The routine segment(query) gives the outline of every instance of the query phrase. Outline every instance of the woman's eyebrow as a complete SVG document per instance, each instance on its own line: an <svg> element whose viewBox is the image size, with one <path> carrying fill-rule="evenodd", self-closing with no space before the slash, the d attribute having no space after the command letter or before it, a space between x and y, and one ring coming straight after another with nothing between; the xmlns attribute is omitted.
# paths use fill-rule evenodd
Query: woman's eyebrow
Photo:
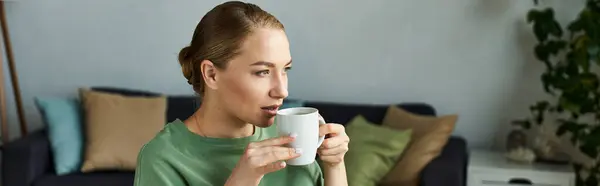
<svg viewBox="0 0 600 186"><path fill-rule="evenodd" d="M270 67L275 67L275 64L270 62L260 61L253 63L249 66L262 66L260 65ZM285 66L287 66L291 64L292 63L291 59Z"/></svg>

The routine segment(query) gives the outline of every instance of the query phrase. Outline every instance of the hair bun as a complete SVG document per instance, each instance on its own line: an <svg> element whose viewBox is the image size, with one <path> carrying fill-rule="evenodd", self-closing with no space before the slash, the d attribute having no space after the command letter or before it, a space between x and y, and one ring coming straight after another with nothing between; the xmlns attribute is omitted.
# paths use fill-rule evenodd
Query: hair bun
<svg viewBox="0 0 600 186"><path fill-rule="evenodd" d="M193 61L191 58L190 52L191 48L190 46L186 46L179 52L178 59L179 62L184 76L187 80L188 84L192 84L193 80Z"/></svg>
<svg viewBox="0 0 600 186"><path fill-rule="evenodd" d="M182 48L179 53L178 59L180 63L182 63L186 61L189 61L189 54L191 49L190 48L192 47L188 46L185 46L187 47Z"/></svg>

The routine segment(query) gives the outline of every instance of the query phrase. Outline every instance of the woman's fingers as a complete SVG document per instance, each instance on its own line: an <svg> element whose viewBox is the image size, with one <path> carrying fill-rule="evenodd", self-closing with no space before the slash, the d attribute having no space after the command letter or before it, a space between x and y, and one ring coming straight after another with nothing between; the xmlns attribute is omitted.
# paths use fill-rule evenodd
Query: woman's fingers
<svg viewBox="0 0 600 186"><path fill-rule="evenodd" d="M328 123L319 126L319 136L329 135L332 136L337 136L342 133L345 133L345 129L343 125L334 123Z"/></svg>
<svg viewBox="0 0 600 186"><path fill-rule="evenodd" d="M250 159L255 165L260 166L266 166L275 162L287 160L299 157L302 153L300 149L296 149L292 148L276 146L268 146L265 147L253 149L249 152Z"/></svg>
<svg viewBox="0 0 600 186"><path fill-rule="evenodd" d="M319 148L319 149L323 149L334 148L339 147L337 146L348 144L350 138L344 135L340 135L342 136L337 136L325 139Z"/></svg>
<svg viewBox="0 0 600 186"><path fill-rule="evenodd" d="M280 136L282 137L278 137L265 140L257 142L253 142L248 145L248 148L257 148L269 146L280 146L291 142L296 138L289 136Z"/></svg>
<svg viewBox="0 0 600 186"><path fill-rule="evenodd" d="M266 147L264 152L263 155L268 162L269 163L275 162L278 161L282 161L291 159L299 157L302 153L300 149L297 149L285 147L277 147L272 146L270 147Z"/></svg>
<svg viewBox="0 0 600 186"><path fill-rule="evenodd" d="M286 164L284 161L279 161L277 162L271 163L261 168L263 172L272 172L285 168Z"/></svg>
<svg viewBox="0 0 600 186"><path fill-rule="evenodd" d="M338 145L338 146L334 148L320 149L319 150L319 154L322 156L327 156L336 155L344 153L348 150L347 146L342 145Z"/></svg>

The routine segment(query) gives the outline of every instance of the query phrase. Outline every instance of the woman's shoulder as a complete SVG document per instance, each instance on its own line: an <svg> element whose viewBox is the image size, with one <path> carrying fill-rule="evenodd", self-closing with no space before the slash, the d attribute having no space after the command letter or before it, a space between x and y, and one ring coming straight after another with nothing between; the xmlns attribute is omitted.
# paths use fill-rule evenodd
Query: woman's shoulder
<svg viewBox="0 0 600 186"><path fill-rule="evenodd" d="M176 120L175 121L167 123L164 128L157 133L157 134L141 147L140 152L140 156L144 155L147 156L154 156L161 155L166 150L173 150L176 139L177 133L176 135L179 125L183 125L182 121Z"/></svg>

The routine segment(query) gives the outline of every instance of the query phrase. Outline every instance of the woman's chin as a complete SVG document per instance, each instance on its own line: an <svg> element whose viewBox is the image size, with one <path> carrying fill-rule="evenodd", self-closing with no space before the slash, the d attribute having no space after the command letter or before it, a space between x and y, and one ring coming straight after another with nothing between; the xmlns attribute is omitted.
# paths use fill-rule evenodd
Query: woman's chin
<svg viewBox="0 0 600 186"><path fill-rule="evenodd" d="M256 122L256 124L255 125L262 128L266 128L271 126L275 123L274 122L275 117L271 117L267 118L262 118L260 122Z"/></svg>

